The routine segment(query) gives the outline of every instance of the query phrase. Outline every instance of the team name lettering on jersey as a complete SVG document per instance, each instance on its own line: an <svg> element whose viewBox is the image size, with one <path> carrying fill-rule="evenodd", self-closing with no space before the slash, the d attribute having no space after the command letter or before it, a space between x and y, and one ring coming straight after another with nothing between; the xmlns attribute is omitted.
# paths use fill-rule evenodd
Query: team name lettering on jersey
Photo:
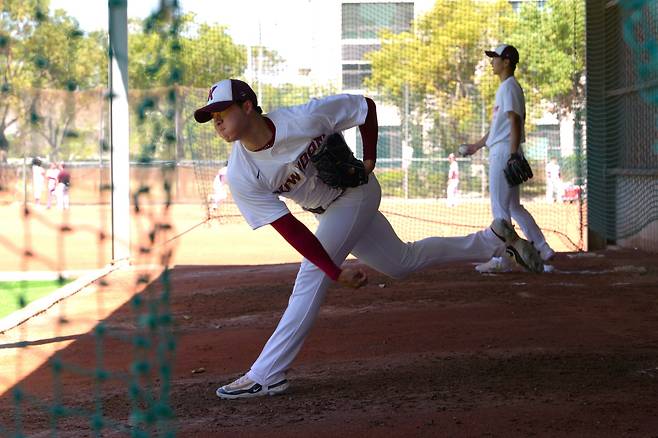
<svg viewBox="0 0 658 438"><path fill-rule="evenodd" d="M293 172L293 173L289 175L285 183L279 187L279 189L273 193L278 194L289 192L290 192L292 188L297 182L301 180L301 176L296 172Z"/></svg>
<svg viewBox="0 0 658 438"><path fill-rule="evenodd" d="M315 152L322 142L325 136L326 135L321 135L321 136L314 138L304 152L298 159L296 163L296 168L304 172L310 161L310 156ZM302 178L297 172L293 172L288 177L285 183L280 186L274 193L279 194L290 192L293 188Z"/></svg>

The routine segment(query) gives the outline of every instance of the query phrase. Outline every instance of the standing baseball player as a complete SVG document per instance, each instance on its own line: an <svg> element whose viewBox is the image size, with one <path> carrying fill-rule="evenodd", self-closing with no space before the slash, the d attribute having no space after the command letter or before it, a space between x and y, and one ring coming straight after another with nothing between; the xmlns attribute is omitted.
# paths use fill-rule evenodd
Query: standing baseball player
<svg viewBox="0 0 658 438"><path fill-rule="evenodd" d="M226 176L227 172L227 166L223 165L218 171L213 180L213 193L210 195L211 199L211 210L214 215L218 214L220 206L228 197L227 188Z"/></svg>
<svg viewBox="0 0 658 438"><path fill-rule="evenodd" d="M558 202L562 200L562 185L560 167L556 158L551 158L551 160L547 163L545 168L546 178L546 199L548 203Z"/></svg>
<svg viewBox="0 0 658 438"><path fill-rule="evenodd" d="M57 192L56 192L60 170L57 164L53 160L50 164L48 169L45 174L47 181L48 198L47 199L47 208L50 209L52 205L53 201L57 202Z"/></svg>
<svg viewBox="0 0 658 438"><path fill-rule="evenodd" d="M451 207L457 205L457 191L459 183L459 167L455 157L454 153L450 153L448 157L449 163L450 163L449 167L447 187L447 205Z"/></svg>
<svg viewBox="0 0 658 438"><path fill-rule="evenodd" d="M520 185L512 187L504 175L510 161L524 160L521 145L525 140L525 100L523 91L514 75L519 59L519 53L515 47L502 43L494 50L484 52L491 60L492 72L500 78L501 83L496 93L492 122L489 130L477 143L465 145L462 155L471 155L486 145L489 149L489 187L493 217L511 223L512 218L518 223L525 235L533 244L544 262L550 261L555 254L548 244L543 234L532 216L520 203ZM493 257L489 262L476 266L478 272L503 272L513 270L514 266L509 257Z"/></svg>
<svg viewBox="0 0 658 438"><path fill-rule="evenodd" d="M56 191L57 203L58 209L63 210L68 210L70 206L70 194L71 174L67 169L64 163L60 163L59 167L59 171L57 184Z"/></svg>
<svg viewBox="0 0 658 438"><path fill-rule="evenodd" d="M530 243L520 238L505 220L495 220L489 228L467 236L446 238L432 237L410 243L402 243L385 217L378 210L381 197L381 188L374 174L378 128L375 103L367 97L345 94L316 99L302 105L278 109L263 116L255 94L249 85L239 80L227 79L212 85L206 104L193 114L198 123L212 122L216 133L226 141L233 143L227 174L233 200L252 229L271 224L304 258L297 275L290 299L278 325L249 371L237 380L216 390L217 397L228 399L252 397L283 392L289 385L286 374L314 323L328 286L333 282L356 289L368 283L366 273L361 269L341 266L349 253L372 268L394 278L400 278L428 266L449 262L486 260L509 249L516 254L518 262L536 271L541 271L541 263ZM354 187L334 187L326 183L326 168L314 161L323 149L323 141L343 139L332 134L357 126L362 136L364 160L360 168L352 167L346 173L361 172ZM292 215L280 197L288 198L316 215L318 226L314 234Z"/></svg>
<svg viewBox="0 0 658 438"><path fill-rule="evenodd" d="M34 157L32 160L32 184L33 191L34 203L36 207L40 207L41 197L43 190L44 181L45 177L45 170L42 166L42 160L38 157Z"/></svg>

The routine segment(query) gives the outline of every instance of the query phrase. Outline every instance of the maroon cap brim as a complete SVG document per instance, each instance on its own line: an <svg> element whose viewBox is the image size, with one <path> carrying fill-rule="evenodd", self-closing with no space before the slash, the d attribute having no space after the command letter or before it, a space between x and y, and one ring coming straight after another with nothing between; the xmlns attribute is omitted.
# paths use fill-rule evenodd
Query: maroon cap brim
<svg viewBox="0 0 658 438"><path fill-rule="evenodd" d="M493 58L494 57L500 57L500 56L497 52L493 51L485 51L485 54L489 57Z"/></svg>
<svg viewBox="0 0 658 438"><path fill-rule="evenodd" d="M199 123L205 123L211 120L213 112L219 112L224 110L230 106L234 101L224 101L222 102L214 102L196 110L194 114L195 120Z"/></svg>

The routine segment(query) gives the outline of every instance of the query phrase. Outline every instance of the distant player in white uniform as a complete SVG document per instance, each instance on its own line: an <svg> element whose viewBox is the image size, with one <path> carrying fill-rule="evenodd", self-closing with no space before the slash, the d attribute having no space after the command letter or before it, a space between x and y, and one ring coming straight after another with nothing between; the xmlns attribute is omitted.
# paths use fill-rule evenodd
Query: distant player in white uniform
<svg viewBox="0 0 658 438"><path fill-rule="evenodd" d="M232 197L251 228L271 225L296 249L304 256L288 305L277 327L249 371L239 379L216 390L217 397L229 399L251 397L284 392L288 386L286 373L299 351L317 316L328 286L334 281L344 286L359 288L367 283L367 276L362 269L341 266L349 253L374 269L396 279L429 266L453 261L482 261L511 249L517 253L519 262L535 268L542 263L530 244L517 236L512 227L502 219L494 221L491 227L468 236L444 238L432 237L406 244L400 240L385 217L378 211L382 190L372 171L375 166L378 129L375 103L369 98L346 94L311 100L308 104L279 109L263 115L254 92L245 82L229 78L212 85L206 105L193 114L198 123L212 122L218 135L233 144L227 175ZM358 126L361 133L365 168L369 175L368 182L357 187L339 189L328 186L320 179L310 158L326 135ZM319 223L315 235L292 215L280 197L292 200L308 211L314 212Z"/></svg>
<svg viewBox="0 0 658 438"><path fill-rule="evenodd" d="M68 210L70 207L70 195L71 175L64 164L65 163L60 163L59 168L58 179L56 189L56 193L57 203L58 209L63 210Z"/></svg>
<svg viewBox="0 0 658 438"><path fill-rule="evenodd" d="M484 146L489 147L489 186L493 218L503 219L510 223L512 218L517 222L527 238L532 242L544 262L552 260L555 254L532 216L520 203L520 186L510 187L503 173L511 153L523 154L521 144L525 142L525 100L523 91L514 75L519 56L517 49L510 45L502 44L492 51L485 51L486 55L491 58L492 72L500 78L501 83L496 93L491 128L477 143L465 145L464 155L471 155ZM480 272L503 272L513 270L514 266L509 257L494 257L490 262L475 267Z"/></svg>
<svg viewBox="0 0 658 438"><path fill-rule="evenodd" d="M455 206L457 203L457 191L459 183L459 167L454 154L450 152L448 159L450 163L448 175L447 190L447 206Z"/></svg>
<svg viewBox="0 0 658 438"><path fill-rule="evenodd" d="M40 206L42 192L43 192L45 177L45 170L42 166L42 160L38 157L34 157L32 161L32 175L33 191L34 203L36 207Z"/></svg>
<svg viewBox="0 0 658 438"><path fill-rule="evenodd" d="M227 199L228 195L226 176L227 174L227 166L223 165L218 171L213 180L213 192L211 196L211 209L214 214L218 214L221 204Z"/></svg>
<svg viewBox="0 0 658 438"><path fill-rule="evenodd" d="M560 167L555 158L552 158L546 165L545 172L546 170L546 199L548 203L551 203L562 200L562 184L560 171Z"/></svg>
<svg viewBox="0 0 658 438"><path fill-rule="evenodd" d="M60 170L55 162L51 162L49 168L45 174L47 181L47 191L48 189L47 197L47 208L50 209L54 201L56 204L57 200L57 190L56 192L59 176Z"/></svg>

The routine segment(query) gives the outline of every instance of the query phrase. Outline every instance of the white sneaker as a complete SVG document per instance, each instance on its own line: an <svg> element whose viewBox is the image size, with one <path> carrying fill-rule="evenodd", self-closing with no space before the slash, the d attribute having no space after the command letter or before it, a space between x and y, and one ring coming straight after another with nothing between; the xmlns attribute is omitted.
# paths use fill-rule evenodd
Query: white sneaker
<svg viewBox="0 0 658 438"><path fill-rule="evenodd" d="M480 273L499 273L519 271L521 267L515 263L513 254L510 250L506 250L505 254L500 257L492 257L488 262L476 265L475 269Z"/></svg>
<svg viewBox="0 0 658 438"><path fill-rule="evenodd" d="M284 379L279 382L269 385L264 386L257 383L252 380L245 375L231 383L223 386L217 389L216 394L219 398L226 399L248 398L269 395L275 395L284 392L289 386L287 379Z"/></svg>

